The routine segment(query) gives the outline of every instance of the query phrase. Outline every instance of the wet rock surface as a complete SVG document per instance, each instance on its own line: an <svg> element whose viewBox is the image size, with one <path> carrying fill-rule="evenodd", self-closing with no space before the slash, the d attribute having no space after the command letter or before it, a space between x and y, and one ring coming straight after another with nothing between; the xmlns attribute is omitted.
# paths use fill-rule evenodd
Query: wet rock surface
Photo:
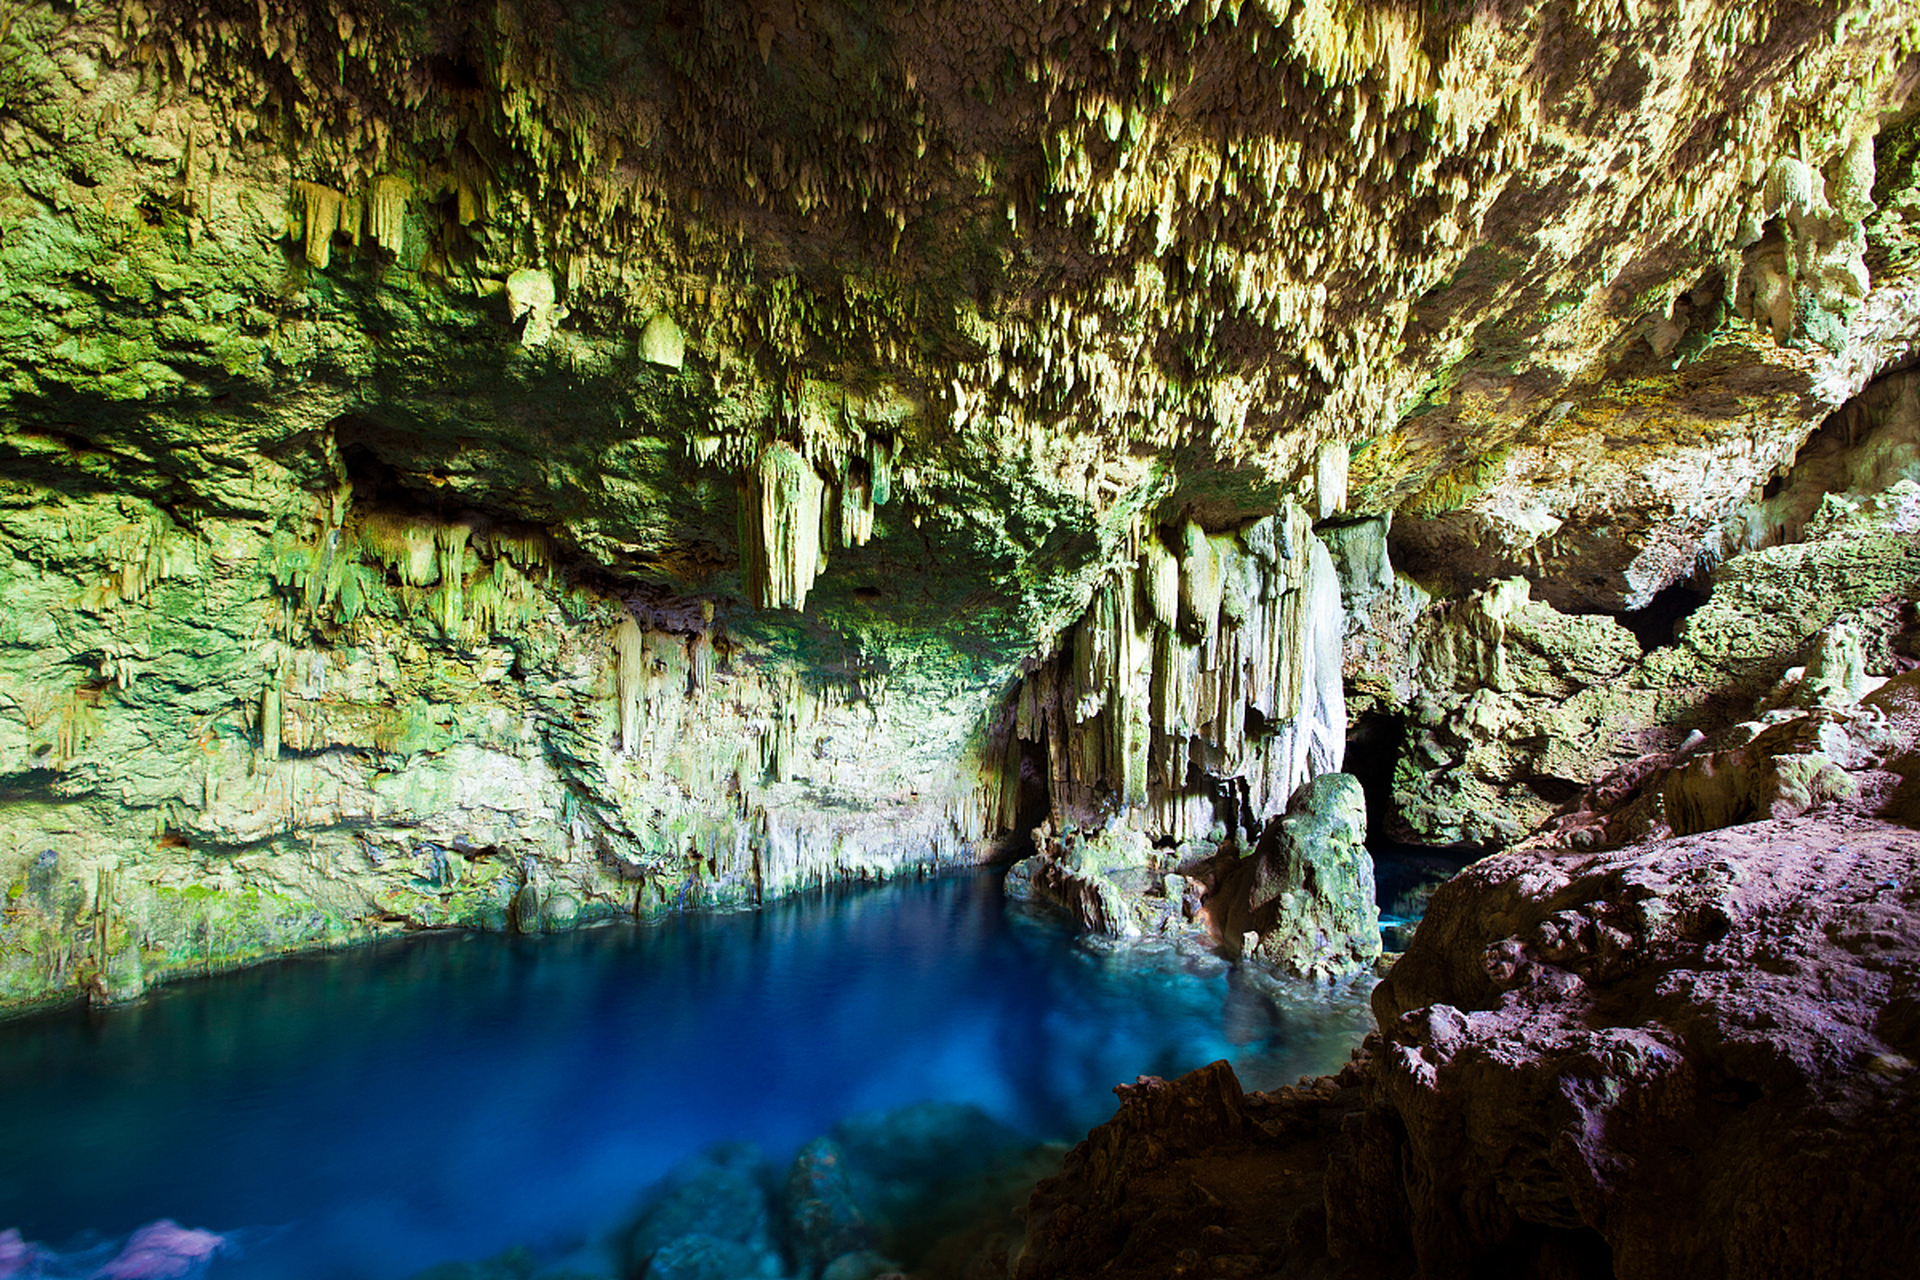
<svg viewBox="0 0 1920 1280"><path fill-rule="evenodd" d="M1293 975L1330 978L1366 969L1381 953L1373 862L1366 846L1366 807L1361 785L1350 774L1322 774L1301 788L1283 814L1268 820L1255 842L1227 835L1165 850L1153 848L1142 833L1115 824L1100 830L1041 837L1042 851L1012 867L1006 882L1008 895L1060 909L1093 934L1121 940L1161 939L1194 951L1218 950L1229 956L1246 955Z"/></svg>

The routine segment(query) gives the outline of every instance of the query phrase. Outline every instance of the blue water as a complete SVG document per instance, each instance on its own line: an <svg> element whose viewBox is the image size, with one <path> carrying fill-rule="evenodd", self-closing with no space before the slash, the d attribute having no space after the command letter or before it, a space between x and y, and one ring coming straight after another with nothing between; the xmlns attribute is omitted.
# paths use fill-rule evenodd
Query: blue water
<svg viewBox="0 0 1920 1280"><path fill-rule="evenodd" d="M603 928L543 939L441 934L283 962L162 990L126 1010L69 1012L0 1025L0 1227L75 1257L108 1254L127 1233L158 1218L229 1234L235 1246L198 1273L219 1277L400 1277L433 1263L527 1245L544 1257L591 1255L593 1242L631 1216L642 1190L677 1162L721 1139L750 1139L781 1159L844 1117L930 1099L974 1103L1035 1139L1075 1138L1113 1112L1112 1085L1143 1073L1171 1075L1225 1056L1251 1089L1337 1068L1368 1023L1358 992L1270 985L1227 963L1087 947L1053 921L1003 904L996 875L976 875L814 896L743 915L678 918L659 926Z"/></svg>

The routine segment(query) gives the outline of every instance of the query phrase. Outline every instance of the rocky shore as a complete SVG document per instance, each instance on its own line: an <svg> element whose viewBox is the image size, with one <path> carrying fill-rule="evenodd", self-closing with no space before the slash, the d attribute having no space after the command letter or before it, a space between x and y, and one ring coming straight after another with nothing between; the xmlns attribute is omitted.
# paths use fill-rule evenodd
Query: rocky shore
<svg viewBox="0 0 1920 1280"><path fill-rule="evenodd" d="M1479 862L1440 890L1411 947L1374 992L1380 1031L1345 1072L1274 1093L1243 1094L1224 1063L1178 1079L1122 1087L1119 1113L1069 1154L1063 1172L1037 1188L1003 1274L1026 1280L1073 1276L1449 1277L1890 1277L1908 1274L1920 1229L1902 1205L1920 1176L1920 840L1910 828L1852 815L1791 817L1601 853L1520 850Z"/></svg>

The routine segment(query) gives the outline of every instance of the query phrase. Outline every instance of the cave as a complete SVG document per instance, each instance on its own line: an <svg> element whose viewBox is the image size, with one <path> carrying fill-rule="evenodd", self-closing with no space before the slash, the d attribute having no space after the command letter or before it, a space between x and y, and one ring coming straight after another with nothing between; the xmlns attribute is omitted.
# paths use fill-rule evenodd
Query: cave
<svg viewBox="0 0 1920 1280"><path fill-rule="evenodd" d="M1642 607L1618 615L1620 623L1631 631L1643 650L1647 652L1675 644L1680 625L1710 599L1711 584L1699 585L1689 581L1671 583L1654 593Z"/></svg>
<svg viewBox="0 0 1920 1280"><path fill-rule="evenodd" d="M1872 3L1279 0L981 6L897 3L106 4L25 0L0 13L0 1120L0 1275L1039 1280L1052 1277L1885 1276L1910 1270L1920 1026L1920 786L1920 51L1911 6Z"/></svg>

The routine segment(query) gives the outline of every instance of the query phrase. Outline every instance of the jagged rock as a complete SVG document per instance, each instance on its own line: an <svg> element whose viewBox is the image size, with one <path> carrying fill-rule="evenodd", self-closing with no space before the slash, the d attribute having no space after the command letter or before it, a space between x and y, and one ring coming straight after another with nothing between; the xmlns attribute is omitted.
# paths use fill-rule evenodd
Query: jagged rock
<svg viewBox="0 0 1920 1280"><path fill-rule="evenodd" d="M1620 739L1655 720L1657 698L1627 681L1642 653L1632 634L1608 617L1571 617L1531 598L1528 581L1515 577L1428 613L1417 623L1411 665L1418 694L1410 706L1407 748L1393 775L1398 820L1403 829L1430 843L1493 846L1517 841L1611 757Z"/></svg>
<svg viewBox="0 0 1920 1280"><path fill-rule="evenodd" d="M1903 661L1892 646L1902 622L1897 609L1920 593L1920 485L1903 477L1868 497L1832 496L1805 530L1806 540L1742 553L1715 571L1711 597L1680 624L1672 643L1642 653L1630 633L1609 617L1564 615L1531 598L1527 582L1513 578L1466 599L1430 609L1417 626L1407 750L1395 770L1396 833L1438 843L1496 847L1517 842L1578 797L1587 784L1643 758L1675 752L1690 731L1714 735L1745 719L1762 696L1782 705L1847 699L1863 679L1869 651L1882 677ZM1844 628L1830 640L1815 639L1837 620ZM1819 668L1811 682L1789 664Z"/></svg>
<svg viewBox="0 0 1920 1280"><path fill-rule="evenodd" d="M1359 1106L1359 1075L1269 1094L1244 1095L1228 1064L1220 1061L1169 1082L1149 1076L1114 1090L1122 1099L1113 1119L1094 1130L1068 1154L1061 1172L1036 1186L1026 1216L1026 1230L1001 1271L983 1272L1030 1280L1098 1274L1120 1280L1158 1280L1181 1275L1271 1276L1317 1274L1306 1267L1325 1261L1323 1173L1328 1151L1327 1120Z"/></svg>
<svg viewBox="0 0 1920 1280"><path fill-rule="evenodd" d="M1666 1276L1905 1275L1916 1243L1914 1221L1897 1206L1920 1169L1920 1023L1913 994L1920 985L1920 843L1912 828L1842 815L1774 820L1595 855L1520 849L1479 861L1440 889L1410 949L1373 992L1381 1030L1342 1074L1271 1094L1242 1095L1224 1065L1122 1093L1121 1108L1034 1191L1025 1238L1002 1273L1031 1280L1097 1274L1124 1277L1240 1273L1283 1279L1399 1277L1647 1280Z"/></svg>
<svg viewBox="0 0 1920 1280"><path fill-rule="evenodd" d="M1413 697L1415 668L1411 660L1415 623L1431 602L1426 590L1393 568L1389 556L1390 516L1322 524L1316 532L1329 549L1338 577L1345 618L1343 638L1343 684L1351 718L1372 709L1397 710Z"/></svg>
<svg viewBox="0 0 1920 1280"><path fill-rule="evenodd" d="M1761 705L1770 708L1713 736L1695 734L1677 749L1640 756L1587 788L1531 842L1542 847L1603 848L1660 836L1695 834L1762 819L1795 817L1814 810L1855 813L1920 824L1920 669L1885 678L1863 675L1860 633L1844 620L1820 632L1811 643L1813 656L1805 667L1793 668Z"/></svg>
<svg viewBox="0 0 1920 1280"><path fill-rule="evenodd" d="M1374 1055L1374 1095L1391 1110L1397 1158L1351 1169L1328 1193L1404 1196L1402 1248L1414 1255L1422 1277L1556 1273L1549 1264L1620 1277L1904 1274L1915 1244L1913 1220L1895 1207L1898 1191L1920 1175L1920 1111L1913 1088L1919 1048L1909 993L1920 973L1920 919L1904 887L1920 879L1920 842L1909 828L1844 817L1779 820L1591 856L1518 851L1479 862L1439 892L1411 948L1373 995L1386 1042ZM1343 1242L1352 1251L1379 1248L1378 1235Z"/></svg>
<svg viewBox="0 0 1920 1280"><path fill-rule="evenodd" d="M1242 856L1238 841L1198 842L1163 852L1152 848L1141 833L1117 826L1045 840L1041 852L1011 867L1005 889L1015 900L1040 900L1064 910L1088 931L1119 939L1166 938L1198 947L1228 946L1300 975L1328 977L1367 968L1381 953L1372 859L1366 848L1366 801L1358 780L1347 774L1322 774L1300 790L1286 814L1269 821L1250 855Z"/></svg>
<svg viewBox="0 0 1920 1280"><path fill-rule="evenodd" d="M1129 938L1164 934L1193 919L1184 908L1184 893L1168 894L1168 873L1174 862L1156 853L1141 833L1117 827L1086 833L1074 831L1046 842L1041 852L1010 867L1004 887L1012 899L1043 901L1065 911L1083 928L1108 937Z"/></svg>

